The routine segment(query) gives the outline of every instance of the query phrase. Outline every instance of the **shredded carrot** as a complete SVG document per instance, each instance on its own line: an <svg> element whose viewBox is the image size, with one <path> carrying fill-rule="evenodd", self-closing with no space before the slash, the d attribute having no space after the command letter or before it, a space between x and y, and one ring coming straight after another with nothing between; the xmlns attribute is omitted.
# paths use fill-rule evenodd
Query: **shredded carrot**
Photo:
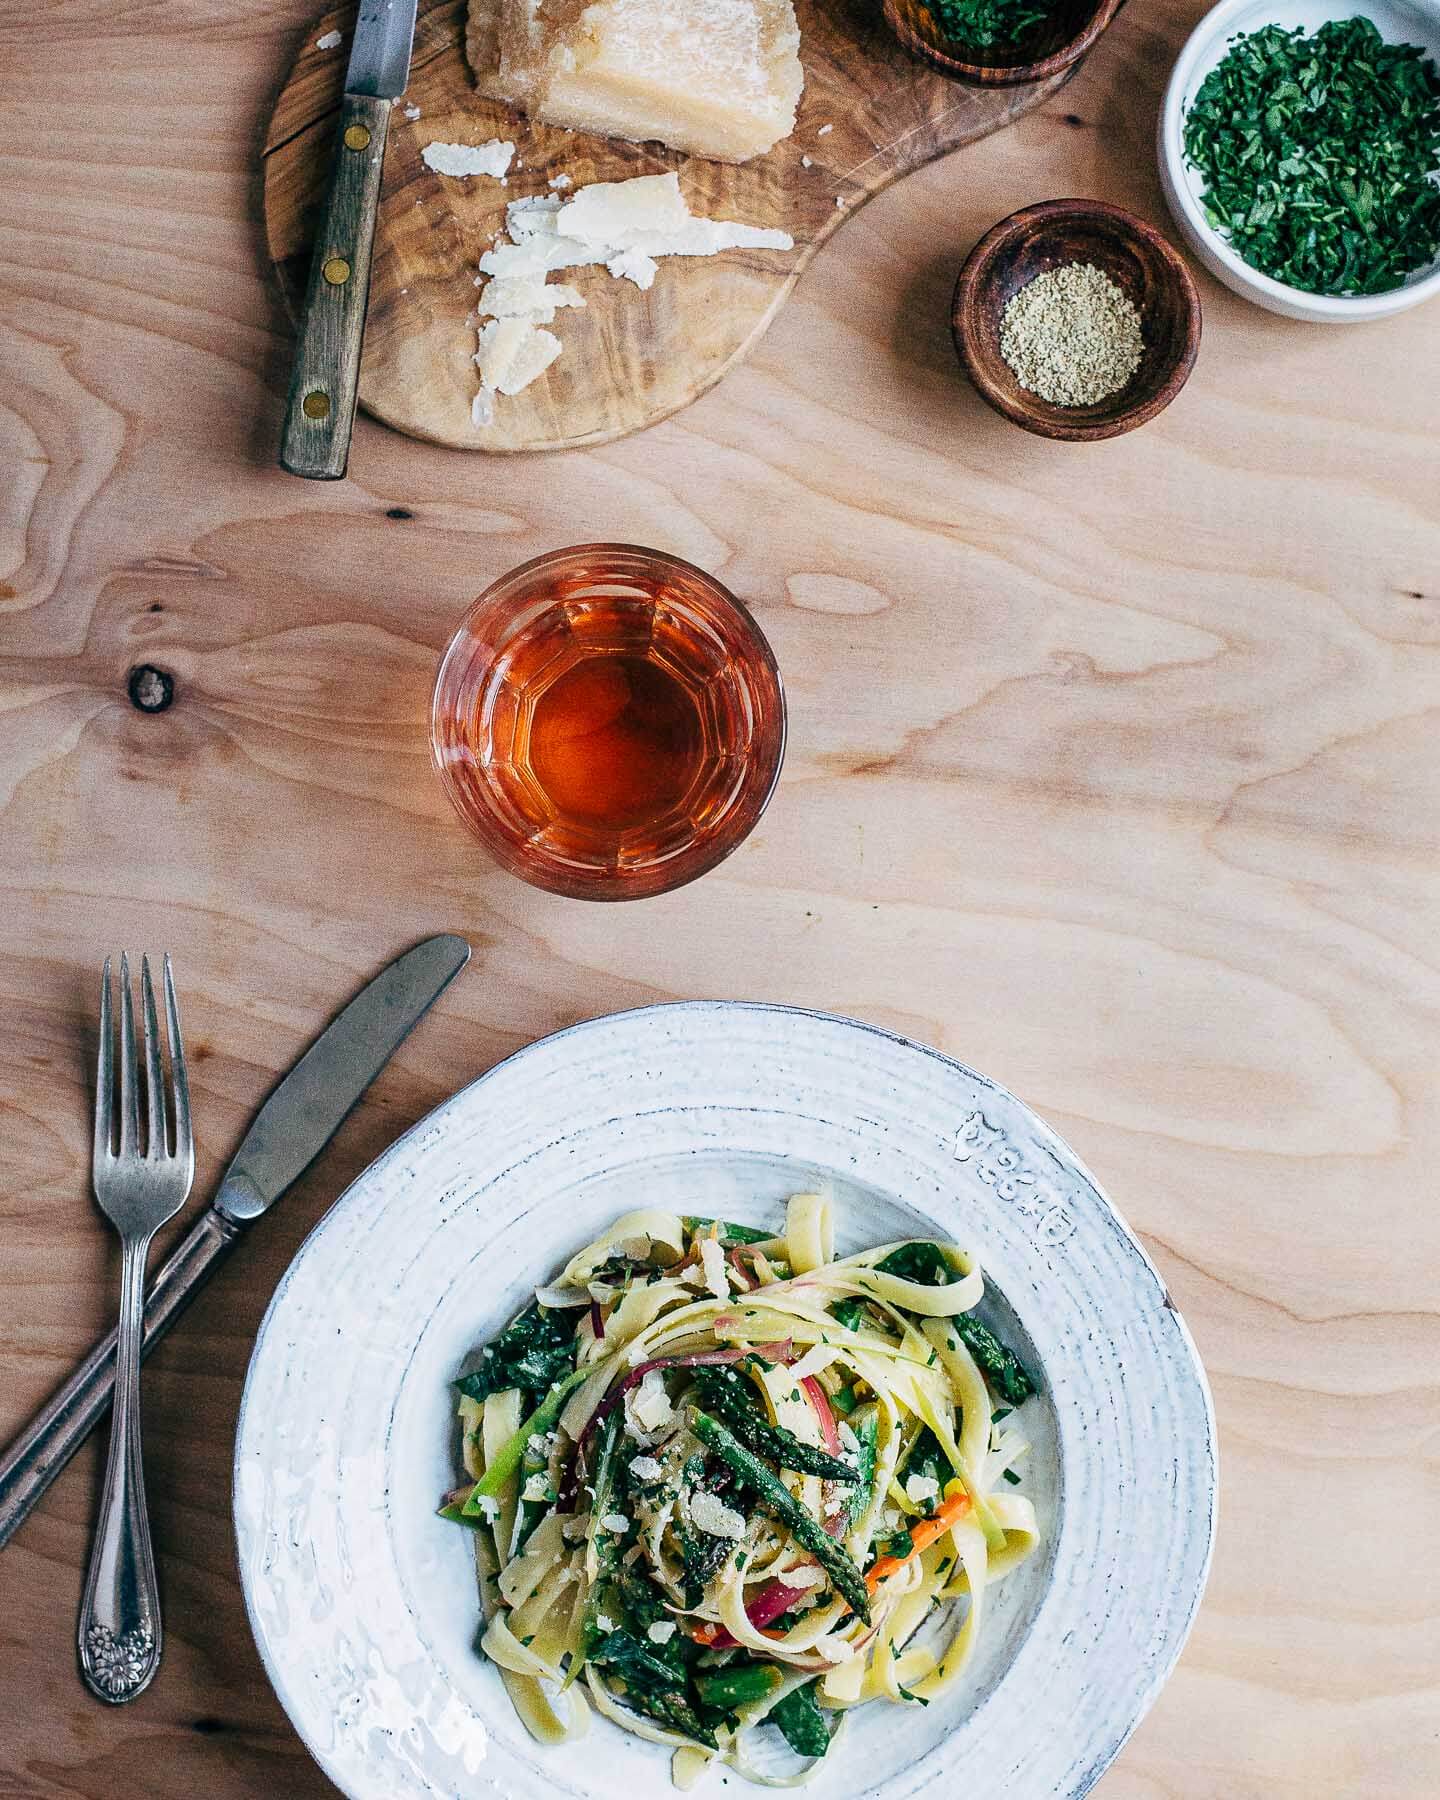
<svg viewBox="0 0 1440 1800"><path fill-rule="evenodd" d="M933 1544L973 1509L970 1496L962 1491L946 1499L933 1515L912 1525L909 1530L911 1549L902 1557L884 1556L875 1563L864 1577L867 1589L873 1594L881 1582Z"/></svg>

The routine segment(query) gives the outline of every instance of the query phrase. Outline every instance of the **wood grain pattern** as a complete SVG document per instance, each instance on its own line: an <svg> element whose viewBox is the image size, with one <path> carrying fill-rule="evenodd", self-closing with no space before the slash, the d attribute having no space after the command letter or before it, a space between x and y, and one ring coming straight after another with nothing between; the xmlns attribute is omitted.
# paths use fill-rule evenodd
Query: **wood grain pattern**
<svg viewBox="0 0 1440 1800"><path fill-rule="evenodd" d="M907 172L1003 126L1045 101L1065 75L1004 92L963 87L910 57L888 31L873 0L797 0L806 84L794 133L761 159L735 166L538 124L476 93L462 47L464 0L421 0L408 93L394 115L386 165L360 392L366 410L412 436L466 450L529 451L602 443L654 423L692 402L747 353L765 330L817 249L871 197ZM518 395L498 399L493 425L473 425L475 269L481 254L503 227L507 201L546 191L549 177L567 173L577 186L674 168L693 214L786 230L796 247L668 260L646 293L595 268L566 273L588 301L555 325L565 351L541 379ZM319 201L326 183L347 51L319 51L316 38L351 24L353 8L345 5L316 23L276 104L265 146L265 215L269 250L287 293L304 283ZM481 144L494 137L516 143L516 162L506 181L437 176L420 155L432 141Z"/></svg>
<svg viewBox="0 0 1440 1800"><path fill-rule="evenodd" d="M1146 430L1098 447L1047 444L991 414L956 368L947 311L959 264L985 228L1028 201L1095 193L1166 227L1152 153L1158 94L1203 0L1132 4L1052 105L881 195L813 263L753 357L687 412L625 442L553 459L464 458L359 420L349 483L300 484L273 466L293 337L269 283L255 169L275 94L312 26L311 0L22 1L0 11L11 126L0 154L0 1388L0 1434L22 1421L110 1316L112 1238L87 1194L89 1077L98 960L119 945L174 951L191 1047L203 1193L276 1076L361 979L424 931L465 930L477 956L301 1185L249 1238L150 1365L145 1449L168 1632L165 1667L141 1702L113 1716L80 1691L71 1644L99 1455L71 1468L0 1560L0 1792L17 1800L310 1800L330 1791L295 1740L260 1671L237 1592L228 1475L239 1389L259 1316L307 1227L400 1128L511 1049L568 1021L655 999L726 994L846 1010L940 1045L1021 1093L1074 1144L1146 1240L1197 1337L1217 1391L1223 1487L1217 1562L1195 1637L1157 1708L1095 1791L1104 1800L1428 1800L1436 1791L1440 1211L1433 1200L1440 1149L1440 438L1434 430L1434 308L1343 334L1262 315L1202 276L1207 344L1183 395ZM792 731L785 778L761 829L722 870L663 900L601 910L539 895L487 865L451 814L428 765L423 718L436 656L466 603L522 557L599 534L657 545L708 567L756 609L786 674ZM126 699L127 670L145 660L175 675L175 705L147 718ZM1361 1579L1337 1580L1337 1550L1363 1531Z"/></svg>

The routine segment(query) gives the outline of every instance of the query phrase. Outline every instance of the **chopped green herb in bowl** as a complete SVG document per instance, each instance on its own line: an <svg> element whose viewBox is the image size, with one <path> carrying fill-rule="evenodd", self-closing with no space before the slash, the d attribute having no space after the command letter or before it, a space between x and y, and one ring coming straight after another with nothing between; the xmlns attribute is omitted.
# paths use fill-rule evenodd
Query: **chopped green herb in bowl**
<svg viewBox="0 0 1440 1800"><path fill-rule="evenodd" d="M1337 7L1337 16L1317 24L1315 7L1296 0L1223 0L1197 29L1175 65L1161 118L1161 174L1168 201L1192 248L1221 281L1273 311L1332 323L1379 317L1416 303L1440 288L1440 9L1437 0L1366 0L1363 13Z"/></svg>
<svg viewBox="0 0 1440 1800"><path fill-rule="evenodd" d="M1440 76L1415 45L1386 43L1369 18L1355 17L1327 22L1312 36L1275 25L1235 38L1227 55L1204 80L1185 118L1185 151L1205 179L1203 201L1209 221L1223 230L1246 261L1274 279L1309 292L1336 295L1373 294L1398 286L1409 272L1432 261L1440 249L1440 189L1430 177L1440 164Z"/></svg>
<svg viewBox="0 0 1440 1800"><path fill-rule="evenodd" d="M1025 84L1051 79L1074 65L1092 48L1118 12L1124 0L883 0L883 14L892 31L908 50L952 78L987 87Z"/></svg>
<svg viewBox="0 0 1440 1800"><path fill-rule="evenodd" d="M1030 0L927 0L926 7L943 38L968 50L985 50L1014 47L1028 30L1042 21L1053 9L1053 5Z"/></svg>

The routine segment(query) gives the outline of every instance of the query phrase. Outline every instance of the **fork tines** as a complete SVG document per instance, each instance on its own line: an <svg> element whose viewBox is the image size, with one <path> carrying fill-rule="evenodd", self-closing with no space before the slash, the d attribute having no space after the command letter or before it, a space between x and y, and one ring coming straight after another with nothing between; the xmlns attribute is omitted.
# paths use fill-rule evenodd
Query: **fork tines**
<svg viewBox="0 0 1440 1800"><path fill-rule="evenodd" d="M167 1117L166 1088L156 1004L148 954L141 959L141 997L147 1121L143 1159L151 1163L166 1160L193 1161L193 1152L187 1076L170 956L162 958L171 1083L172 1137ZM115 1050L112 1005L111 958L106 958L102 978L96 1089L94 1160L97 1171L117 1160L140 1159L140 1087L131 979L128 954L120 954L120 1046L118 1150L114 1145Z"/></svg>

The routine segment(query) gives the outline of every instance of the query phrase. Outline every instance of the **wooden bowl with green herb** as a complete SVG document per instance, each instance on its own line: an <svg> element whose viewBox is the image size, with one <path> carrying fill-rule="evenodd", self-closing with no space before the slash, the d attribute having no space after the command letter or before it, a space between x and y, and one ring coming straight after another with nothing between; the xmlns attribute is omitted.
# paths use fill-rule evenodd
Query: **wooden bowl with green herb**
<svg viewBox="0 0 1440 1800"><path fill-rule="evenodd" d="M961 270L952 305L952 333L959 360L980 396L1001 415L1036 435L1067 441L1091 441L1123 435L1157 416L1181 390L1193 366L1201 337L1201 311L1195 284L1182 258L1157 229L1116 205L1090 199L1059 199L1024 208L995 225L975 246Z"/></svg>
<svg viewBox="0 0 1440 1800"><path fill-rule="evenodd" d="M1018 85L1043 80L1074 66L1090 50L1124 4L1124 0L923 0L883 0L884 17L894 34L909 51L953 79L980 86Z"/></svg>

